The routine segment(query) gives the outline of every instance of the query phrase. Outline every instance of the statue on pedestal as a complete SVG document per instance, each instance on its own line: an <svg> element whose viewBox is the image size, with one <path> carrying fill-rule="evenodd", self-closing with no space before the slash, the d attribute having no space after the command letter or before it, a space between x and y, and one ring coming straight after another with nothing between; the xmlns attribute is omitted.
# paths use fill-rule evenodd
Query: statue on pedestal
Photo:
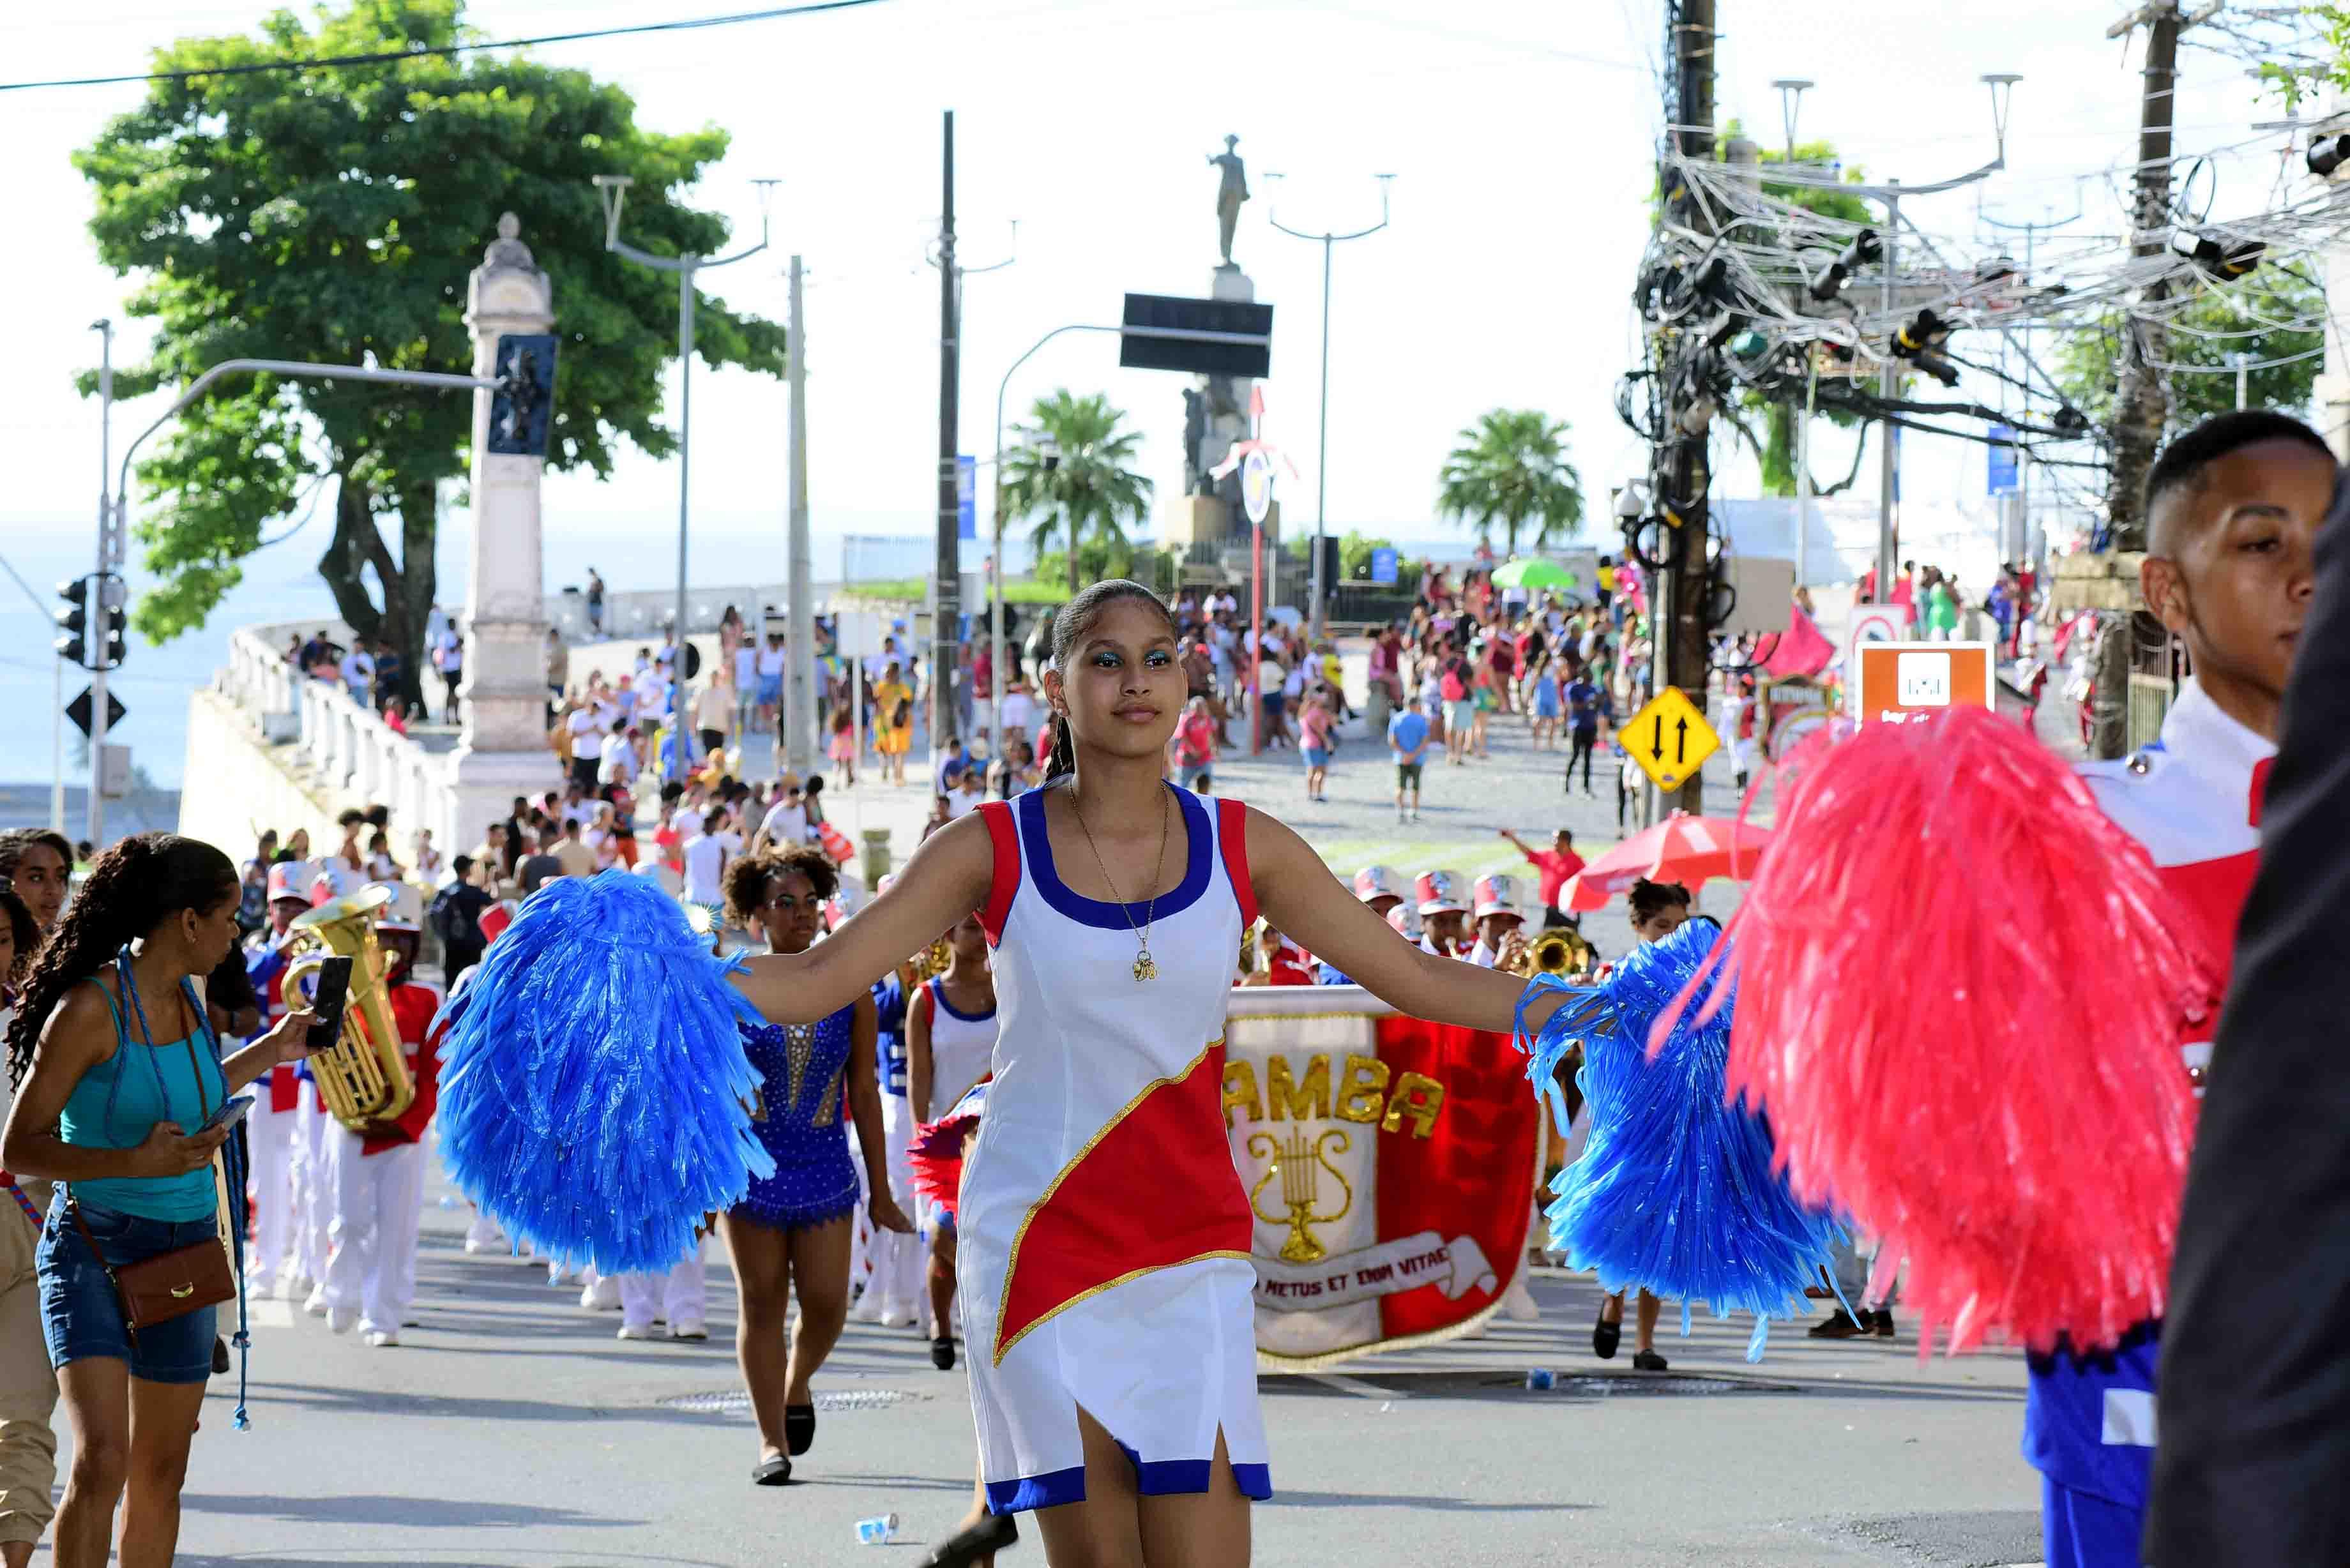
<svg viewBox="0 0 2350 1568"><path fill-rule="evenodd" d="M1244 162L1235 151L1238 140L1237 135L1226 135L1224 153L1208 156L1208 162L1222 171L1216 207L1220 226L1221 254L1223 266L1234 266L1232 249L1241 204L1251 198L1245 178Z"/></svg>

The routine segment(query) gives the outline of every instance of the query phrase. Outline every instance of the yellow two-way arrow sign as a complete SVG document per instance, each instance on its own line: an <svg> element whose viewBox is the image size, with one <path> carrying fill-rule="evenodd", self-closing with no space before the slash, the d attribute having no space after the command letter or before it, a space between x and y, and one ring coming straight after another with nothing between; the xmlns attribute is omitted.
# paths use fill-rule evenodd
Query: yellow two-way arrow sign
<svg viewBox="0 0 2350 1568"><path fill-rule="evenodd" d="M1622 732L1623 743L1634 761L1661 790L1677 791L1697 772L1703 761L1721 746L1720 739L1697 706L1679 688L1666 687L1630 720Z"/></svg>

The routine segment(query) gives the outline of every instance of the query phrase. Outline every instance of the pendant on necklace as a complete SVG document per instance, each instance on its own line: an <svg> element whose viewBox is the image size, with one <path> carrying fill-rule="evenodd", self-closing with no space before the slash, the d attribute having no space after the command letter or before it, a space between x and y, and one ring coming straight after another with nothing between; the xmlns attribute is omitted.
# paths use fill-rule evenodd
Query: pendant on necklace
<svg viewBox="0 0 2350 1568"><path fill-rule="evenodd" d="M1139 982L1147 981L1156 979L1158 973L1155 961L1149 949L1145 946L1139 953L1132 969L1133 978Z"/></svg>

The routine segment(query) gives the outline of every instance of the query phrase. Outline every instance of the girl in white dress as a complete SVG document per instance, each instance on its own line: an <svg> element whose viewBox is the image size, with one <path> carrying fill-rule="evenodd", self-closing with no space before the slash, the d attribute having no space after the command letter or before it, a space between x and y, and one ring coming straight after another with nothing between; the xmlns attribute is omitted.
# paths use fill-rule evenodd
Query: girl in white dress
<svg viewBox="0 0 2350 1568"><path fill-rule="evenodd" d="M959 921L950 932L951 963L946 971L919 987L909 1003L906 1015L910 1111L918 1125L941 1117L990 1073L999 1018L995 988L988 960L989 937L975 914ZM940 1205L924 1201L919 1220L928 1240L927 1283L931 1316L933 1365L949 1371L956 1365L951 1315L957 1265L955 1220Z"/></svg>
<svg viewBox="0 0 2350 1568"><path fill-rule="evenodd" d="M734 981L771 1020L808 1023L852 1001L897 961L974 909L994 944L1000 1026L987 1115L965 1169L959 1209L959 1283L985 1493L997 1516L1034 1509L1053 1568L1231 1568L1249 1561L1249 1499L1270 1496L1269 1462L1255 1389L1251 1210L1229 1152L1221 1105L1224 1025L1238 936L1259 914L1406 1013L1473 1028L1512 1031L1524 981L1418 951L1362 905L1293 831L1235 801L1211 801L1164 784L1163 752L1188 696L1171 616L1140 584L1112 580L1082 592L1057 618L1045 689L1063 735L1046 786L950 824L928 837L890 887L830 940L800 955L754 958ZM998 1542L978 1539L947 1563L981 1562ZM1557 1001L1544 996L1526 1019L1537 1030Z"/></svg>

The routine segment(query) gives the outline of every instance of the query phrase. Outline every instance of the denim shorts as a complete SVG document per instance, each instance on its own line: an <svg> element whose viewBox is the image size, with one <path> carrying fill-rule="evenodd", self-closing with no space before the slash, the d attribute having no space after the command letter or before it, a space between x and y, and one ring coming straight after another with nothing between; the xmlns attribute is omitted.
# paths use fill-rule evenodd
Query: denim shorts
<svg viewBox="0 0 2350 1568"><path fill-rule="evenodd" d="M135 1347L130 1338L119 1294L66 1208L62 1189L52 1204L36 1254L44 1336L53 1368L87 1358L104 1357L126 1361L133 1377L157 1383L191 1384L205 1382L212 1371L216 1308L210 1305L140 1329ZM168 1222L81 1204L80 1215L106 1257L117 1268L218 1236L214 1219Z"/></svg>
<svg viewBox="0 0 2350 1568"><path fill-rule="evenodd" d="M1331 753L1325 749L1308 746L1301 748L1301 756L1305 766L1310 769L1326 768L1331 759Z"/></svg>

